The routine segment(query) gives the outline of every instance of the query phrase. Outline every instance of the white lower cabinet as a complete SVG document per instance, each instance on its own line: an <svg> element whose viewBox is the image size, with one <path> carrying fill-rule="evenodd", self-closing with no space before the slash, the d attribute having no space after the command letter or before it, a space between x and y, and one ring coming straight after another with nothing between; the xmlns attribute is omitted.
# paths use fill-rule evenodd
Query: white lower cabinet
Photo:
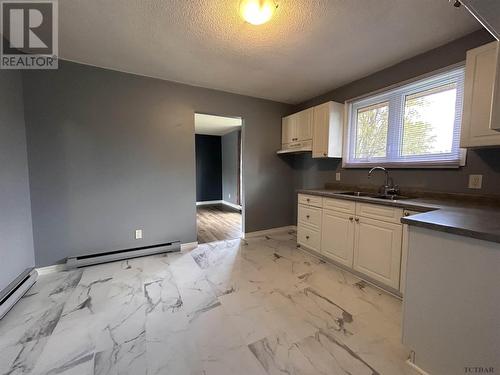
<svg viewBox="0 0 500 375"><path fill-rule="evenodd" d="M320 252L320 231L310 228L304 225L299 225L297 229L297 241L299 244L311 249L317 252Z"/></svg>
<svg viewBox="0 0 500 375"><path fill-rule="evenodd" d="M354 222L354 215L330 210L323 210L321 237L321 252L326 256L336 261L349 267L352 267L353 263Z"/></svg>
<svg viewBox="0 0 500 375"><path fill-rule="evenodd" d="M401 261L402 225L366 218L358 218L355 227L354 257L353 268L358 271L365 274L370 277L395 289L399 289Z"/></svg>
<svg viewBox="0 0 500 375"><path fill-rule="evenodd" d="M300 245L315 251L332 260L367 276L374 281L387 286L395 290L399 290L400 284L403 228L400 219L404 211L400 208L328 198L318 201L318 197L302 195L299 198L297 233L297 241Z"/></svg>

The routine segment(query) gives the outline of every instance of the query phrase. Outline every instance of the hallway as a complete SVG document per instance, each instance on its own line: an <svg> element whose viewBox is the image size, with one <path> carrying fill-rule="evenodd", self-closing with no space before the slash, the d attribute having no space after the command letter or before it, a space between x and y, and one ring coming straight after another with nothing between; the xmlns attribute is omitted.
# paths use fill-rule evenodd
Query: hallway
<svg viewBox="0 0 500 375"><path fill-rule="evenodd" d="M222 204L215 205L197 206L197 240L199 244L204 243L223 240L239 238L242 232L242 224L241 213Z"/></svg>

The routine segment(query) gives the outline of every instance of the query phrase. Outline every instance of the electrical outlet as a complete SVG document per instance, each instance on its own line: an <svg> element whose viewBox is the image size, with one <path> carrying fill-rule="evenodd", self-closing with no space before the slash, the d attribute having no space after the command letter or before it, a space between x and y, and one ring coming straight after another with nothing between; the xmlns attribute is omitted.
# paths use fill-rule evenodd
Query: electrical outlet
<svg viewBox="0 0 500 375"><path fill-rule="evenodd" d="M341 179L341 174L340 173L336 173L336 181L340 181Z"/></svg>
<svg viewBox="0 0 500 375"><path fill-rule="evenodd" d="M478 174L476 175L469 175L469 183L468 187L471 189L481 189L482 187L482 179L483 175Z"/></svg>
<svg viewBox="0 0 500 375"><path fill-rule="evenodd" d="M143 238L143 234L142 229L138 229L136 230L135 231L135 239L141 239Z"/></svg>

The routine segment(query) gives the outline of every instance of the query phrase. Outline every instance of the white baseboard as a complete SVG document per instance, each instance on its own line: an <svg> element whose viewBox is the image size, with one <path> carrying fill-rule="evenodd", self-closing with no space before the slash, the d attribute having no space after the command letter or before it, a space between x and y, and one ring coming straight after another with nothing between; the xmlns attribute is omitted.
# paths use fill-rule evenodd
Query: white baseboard
<svg viewBox="0 0 500 375"><path fill-rule="evenodd" d="M37 271L39 275L44 275L56 272L59 272L64 271L68 268L66 268L65 264L55 264L57 265L53 265L44 267L36 268L36 272Z"/></svg>
<svg viewBox="0 0 500 375"><path fill-rule="evenodd" d="M242 237L243 238L249 238L262 236L272 234L279 232L294 230L296 230L296 226L294 225L289 225L291 226L287 226L274 228L263 230L251 232L244 233Z"/></svg>
<svg viewBox="0 0 500 375"><path fill-rule="evenodd" d="M196 206L213 205L217 204L221 204L224 202L221 200L214 200L212 201L206 201L196 202Z"/></svg>
<svg viewBox="0 0 500 375"><path fill-rule="evenodd" d="M242 209L241 205L238 205L230 202L224 201L222 201L222 204L233 208L239 210L241 210Z"/></svg>
<svg viewBox="0 0 500 375"><path fill-rule="evenodd" d="M184 243L182 243L180 248L181 250L181 252L188 251L195 249L198 245L198 244L197 240L196 242Z"/></svg>
<svg viewBox="0 0 500 375"><path fill-rule="evenodd" d="M229 202L222 200L214 200L212 201L206 201L196 202L196 206L200 206L211 205L222 204L231 207L235 209L240 210L242 209L241 205L239 205Z"/></svg>

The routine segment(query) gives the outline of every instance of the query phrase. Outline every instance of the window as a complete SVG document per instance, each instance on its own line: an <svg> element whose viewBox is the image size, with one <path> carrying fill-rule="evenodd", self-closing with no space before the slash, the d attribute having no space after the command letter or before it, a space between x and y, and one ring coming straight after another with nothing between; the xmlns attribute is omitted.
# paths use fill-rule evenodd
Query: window
<svg viewBox="0 0 500 375"><path fill-rule="evenodd" d="M347 140L344 158L344 167L366 167L377 165L400 167L457 167L462 164L464 153L459 147L464 74L464 68L459 68L378 94L348 103L349 109L349 123L347 129Z"/></svg>

